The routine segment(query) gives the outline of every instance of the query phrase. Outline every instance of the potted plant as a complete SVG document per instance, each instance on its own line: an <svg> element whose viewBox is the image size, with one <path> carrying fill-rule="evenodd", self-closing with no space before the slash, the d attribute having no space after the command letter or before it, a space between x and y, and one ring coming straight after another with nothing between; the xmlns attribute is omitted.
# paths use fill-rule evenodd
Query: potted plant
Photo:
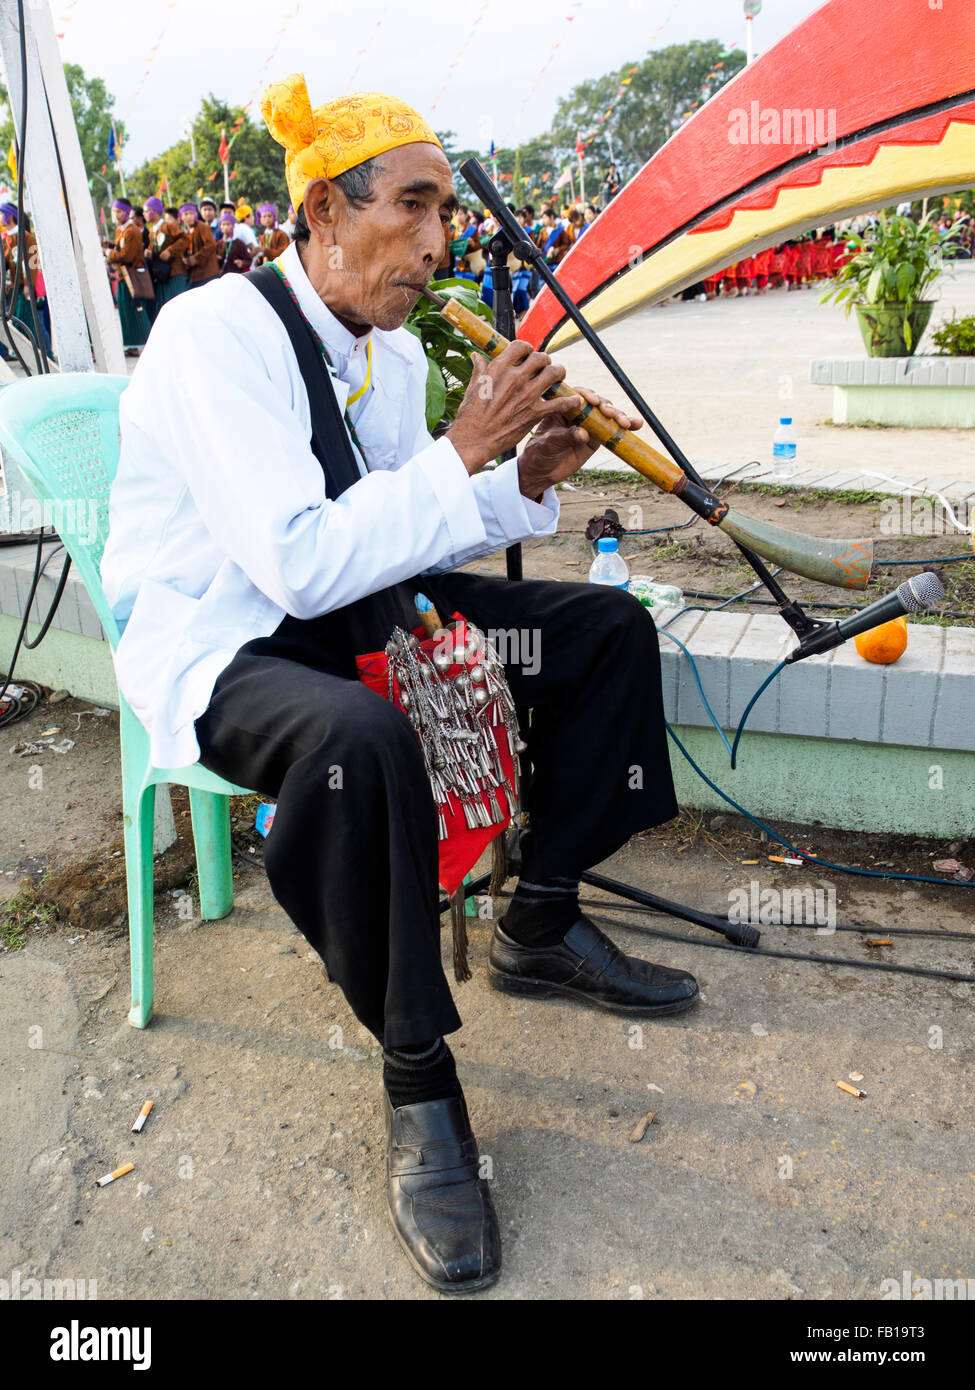
<svg viewBox="0 0 975 1390"><path fill-rule="evenodd" d="M845 240L854 254L836 273L835 284L820 300L844 303L847 316L854 307L868 355L876 357L898 357L912 354L930 321L934 300L925 297L941 273L945 247L958 237L955 227L943 233L931 215L917 222L906 216L882 212L877 225L862 236L850 233Z"/></svg>

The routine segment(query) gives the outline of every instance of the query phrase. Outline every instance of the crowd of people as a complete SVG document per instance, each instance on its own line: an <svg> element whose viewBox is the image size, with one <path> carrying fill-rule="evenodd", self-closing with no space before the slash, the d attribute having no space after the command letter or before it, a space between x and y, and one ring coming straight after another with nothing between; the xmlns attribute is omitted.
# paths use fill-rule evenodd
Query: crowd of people
<svg viewBox="0 0 975 1390"><path fill-rule="evenodd" d="M137 205L118 197L111 208L116 237L103 243L127 356L138 356L161 306L177 295L227 274L241 274L277 258L293 238L297 214L292 205L280 223L276 204L218 203L209 198L168 207L156 195ZM868 213L786 241L729 266L684 289L680 298L701 300L763 294L772 289L795 290L831 279L851 255L847 235L867 233L877 217ZM45 350L51 355L50 317L43 274L27 215L22 215L24 246L21 256L17 208L11 203L0 204L0 234L3 244L8 314L30 330L33 323L27 279L29 273ZM557 267L620 188L612 165L595 203L508 207L552 268ZM499 225L490 214L475 207L460 206L447 232L443 259L435 278L462 278L476 283L483 302L493 306L493 279L488 246ZM512 254L509 258L515 314L520 321L540 288L538 272ZM938 224L943 234L955 229L950 254L956 259L975 256L975 222L959 208L954 214L945 213ZM896 211L909 213L911 204L903 204ZM0 342L0 357L10 356Z"/></svg>
<svg viewBox="0 0 975 1390"><path fill-rule="evenodd" d="M847 249L846 234L853 224L839 224L785 242L732 265L685 289L681 298L705 301L722 296L763 294L770 288L798 289L831 278L852 253ZM487 248L498 222L488 213L462 205L453 219L443 260L437 271L437 279L452 277L469 279L479 285L480 297L490 307L493 303L493 277ZM555 269L601 213L597 204L574 204L560 209L549 203L537 214L531 203L519 209L507 205L529 237L543 252L547 263ZM514 255L509 258L515 314L519 320L540 288L538 273Z"/></svg>
<svg viewBox="0 0 975 1390"><path fill-rule="evenodd" d="M167 207L155 195L140 205L118 197L111 208L116 229L114 242L102 241L113 285L126 356L139 356L160 308L175 296L228 274L246 273L256 266L275 260L292 241L296 220L295 209L289 205L287 218L279 224L276 204L262 203L255 209L245 201L219 204L210 198Z"/></svg>
<svg viewBox="0 0 975 1390"><path fill-rule="evenodd" d="M444 258L437 270L436 279L459 278L471 280L479 286L480 296L489 307L493 307L493 277L488 248L491 238L498 229L497 219L487 213L462 205L456 213L446 238ZM566 206L561 211L554 205L545 205L537 217L534 205L527 204L518 210L512 203L507 205L530 240L543 251L547 263L554 268L559 265L569 251L598 217L600 210L594 203ZM516 317L520 319L539 290L539 276L531 266L512 254L508 262L512 278L512 295Z"/></svg>
<svg viewBox="0 0 975 1390"><path fill-rule="evenodd" d="M851 256L844 236L832 227L784 242L734 264L701 281L684 292L683 298L696 298L703 301L723 296L731 297L764 294L770 289L796 290L834 277L837 271Z"/></svg>

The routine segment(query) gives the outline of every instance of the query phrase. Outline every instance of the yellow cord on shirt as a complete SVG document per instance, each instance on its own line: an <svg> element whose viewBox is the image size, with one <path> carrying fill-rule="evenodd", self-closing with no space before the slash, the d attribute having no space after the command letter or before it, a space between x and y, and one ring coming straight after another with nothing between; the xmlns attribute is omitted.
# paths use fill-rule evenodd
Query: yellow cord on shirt
<svg viewBox="0 0 975 1390"><path fill-rule="evenodd" d="M367 371L365 380L362 386L356 391L348 397L347 405L351 405L361 398L369 388L371 379L372 338L370 337L367 347Z"/></svg>

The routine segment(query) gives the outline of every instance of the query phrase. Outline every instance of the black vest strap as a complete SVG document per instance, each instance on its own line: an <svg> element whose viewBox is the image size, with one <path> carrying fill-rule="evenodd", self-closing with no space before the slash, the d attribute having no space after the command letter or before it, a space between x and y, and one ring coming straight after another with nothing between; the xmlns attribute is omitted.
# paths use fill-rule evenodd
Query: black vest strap
<svg viewBox="0 0 975 1390"><path fill-rule="evenodd" d="M334 392L327 367L310 326L291 298L279 275L269 264L248 273L247 279L264 297L281 319L288 333L308 395L312 426L311 448L324 471L327 497L334 500L361 477L347 429ZM414 597L420 582L405 581L356 601L337 612L345 616L355 651L361 654L382 649L396 624L409 629L418 625ZM289 628L303 620L287 620Z"/></svg>

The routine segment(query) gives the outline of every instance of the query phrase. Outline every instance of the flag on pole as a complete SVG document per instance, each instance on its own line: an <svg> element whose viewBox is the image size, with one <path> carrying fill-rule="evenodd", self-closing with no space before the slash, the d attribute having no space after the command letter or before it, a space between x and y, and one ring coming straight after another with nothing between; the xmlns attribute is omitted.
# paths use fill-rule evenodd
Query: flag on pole
<svg viewBox="0 0 975 1390"><path fill-rule="evenodd" d="M15 185L18 180L18 175L15 143L11 138L7 159L7 164L12 176Z"/></svg>
<svg viewBox="0 0 975 1390"><path fill-rule="evenodd" d="M226 163L229 157L229 148L226 140L225 129L221 129L221 139L218 151L218 156L222 164Z"/></svg>
<svg viewBox="0 0 975 1390"><path fill-rule="evenodd" d="M167 178L164 175L158 186L156 196L160 197L164 191L169 193L169 187Z"/></svg>
<svg viewBox="0 0 975 1390"><path fill-rule="evenodd" d="M577 131L577 139L575 149L576 154L580 162L583 160L584 154L584 149L581 132Z"/></svg>
<svg viewBox="0 0 975 1390"><path fill-rule="evenodd" d="M557 191L570 182L571 178L571 166L568 166L553 185L553 191Z"/></svg>
<svg viewBox="0 0 975 1390"><path fill-rule="evenodd" d="M114 122L111 122L107 154L108 163L117 164L119 159L119 144L117 138Z"/></svg>

